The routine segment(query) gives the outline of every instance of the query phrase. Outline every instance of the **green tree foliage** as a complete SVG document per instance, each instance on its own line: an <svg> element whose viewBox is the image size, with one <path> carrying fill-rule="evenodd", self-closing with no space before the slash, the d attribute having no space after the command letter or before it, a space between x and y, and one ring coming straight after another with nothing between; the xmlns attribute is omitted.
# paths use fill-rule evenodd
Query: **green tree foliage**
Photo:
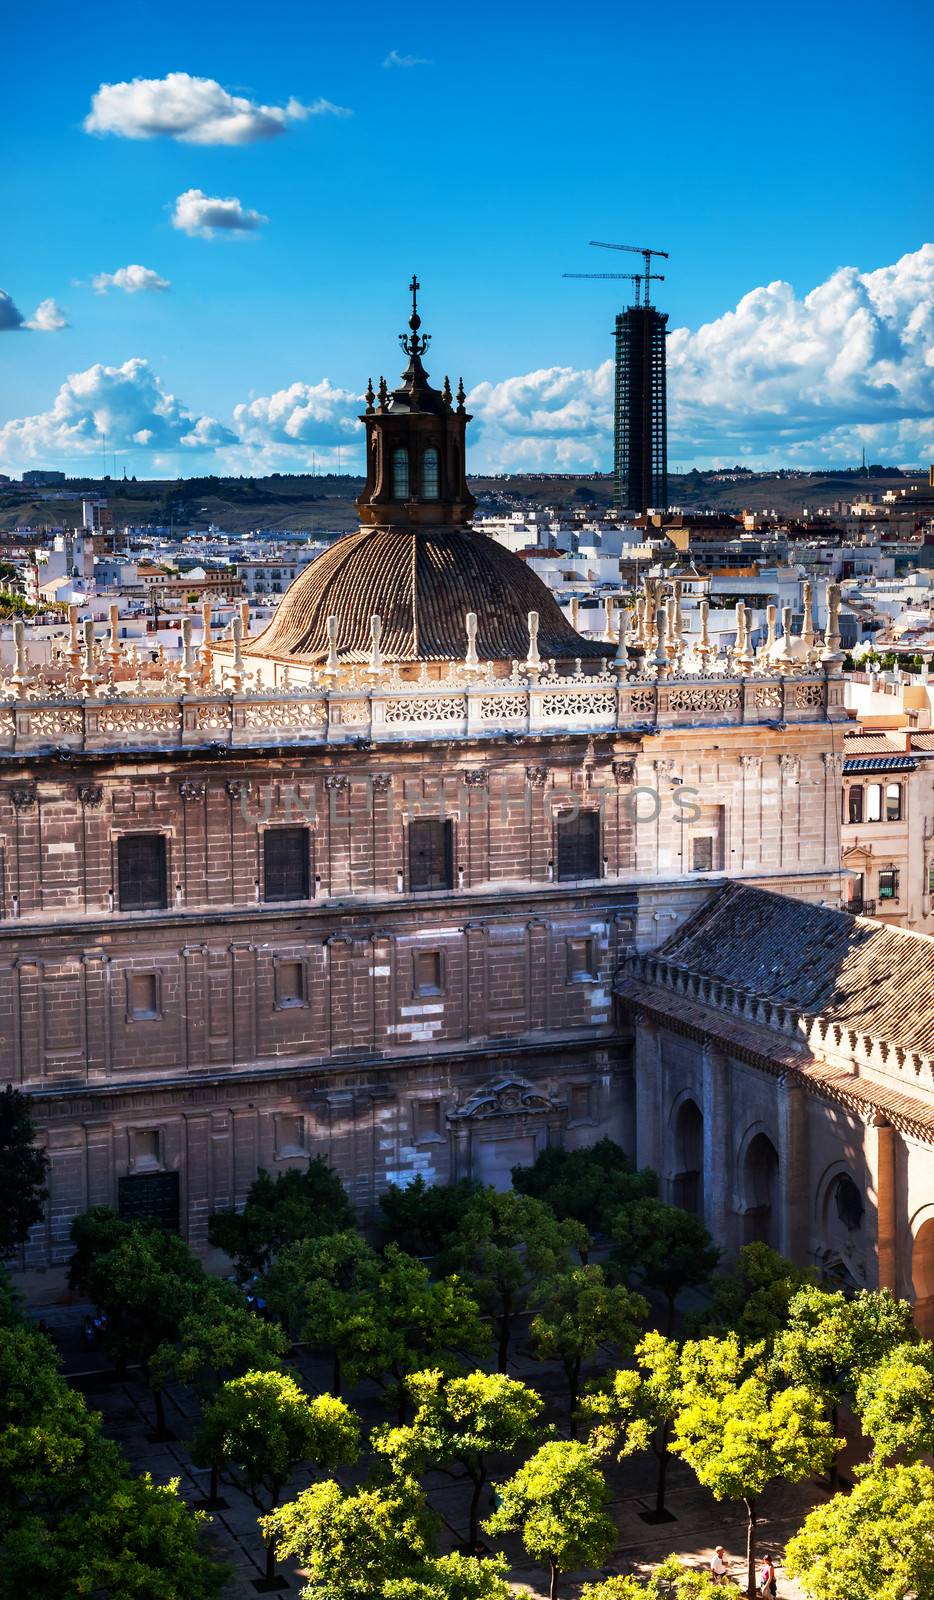
<svg viewBox="0 0 934 1600"><path fill-rule="evenodd" d="M676 1206L671 1206L654 1199L643 1199L628 1203L616 1213L611 1226L614 1263L626 1275L636 1275L641 1284L664 1295L667 1306L667 1333L672 1331L677 1297L686 1288L706 1283L721 1255L700 1219Z"/></svg>
<svg viewBox="0 0 934 1600"><path fill-rule="evenodd" d="M680 1351L676 1341L650 1330L635 1348L635 1367L618 1370L608 1385L588 1398L585 1409L596 1425L591 1438L591 1445L600 1452L615 1448L619 1459L651 1449L657 1459L656 1501L653 1519L657 1521L670 1520L665 1501L671 1427L680 1403Z"/></svg>
<svg viewBox="0 0 934 1600"><path fill-rule="evenodd" d="M501 1374L476 1371L461 1377L447 1377L438 1369L413 1373L406 1381L416 1409L410 1430L390 1430L389 1437L407 1431L413 1452L407 1460L423 1460L437 1466L456 1466L471 1485L468 1540L471 1551L479 1546L479 1510L482 1491L488 1480L491 1459L510 1455L533 1437L543 1404L540 1396L526 1385Z"/></svg>
<svg viewBox="0 0 934 1600"><path fill-rule="evenodd" d="M265 1321L248 1309L229 1286L211 1282L204 1289L194 1307L180 1318L176 1340L162 1343L156 1350L150 1363L151 1370L160 1384L172 1381L189 1386L202 1395L210 1394L225 1380L243 1375L248 1371L276 1370L289 1349L289 1341L281 1328L275 1323Z"/></svg>
<svg viewBox="0 0 934 1600"><path fill-rule="evenodd" d="M926 1465L910 1464L862 1471L851 1493L836 1495L810 1512L798 1533L786 1544L785 1571L800 1582L810 1600L904 1600L911 1594L922 1600L934 1594L934 1475Z"/></svg>
<svg viewBox="0 0 934 1600"><path fill-rule="evenodd" d="M635 1200L656 1197L658 1188L657 1176L650 1168L635 1172L621 1147L607 1137L586 1148L569 1151L556 1145L542 1151L530 1167L517 1167L512 1170L512 1182L516 1191L545 1202L560 1220L571 1218L583 1224L592 1233L605 1232L618 1208Z"/></svg>
<svg viewBox="0 0 934 1600"><path fill-rule="evenodd" d="M282 1490L299 1463L313 1463L324 1470L355 1461L359 1452L359 1424L341 1400L327 1394L310 1398L294 1379L278 1371L250 1372L223 1385L205 1407L191 1445L195 1459L218 1468L222 1478L243 1490L260 1511L270 1511L278 1505ZM266 1535L266 1579L273 1578L275 1559L274 1540Z"/></svg>
<svg viewBox="0 0 934 1600"><path fill-rule="evenodd" d="M27 1097L8 1084L0 1094L0 1260L11 1258L25 1241L31 1228L42 1219L47 1193L45 1182L48 1164L46 1152L35 1144L35 1130Z"/></svg>
<svg viewBox="0 0 934 1600"><path fill-rule="evenodd" d="M460 1243L450 1258L460 1266L481 1307L494 1321L499 1371L506 1371L509 1344L516 1317L527 1308L530 1294L542 1277L552 1276L565 1268L572 1248L584 1257L589 1247L589 1236L582 1225L571 1220L560 1223L542 1201L510 1192L502 1193L486 1189L462 1217Z"/></svg>
<svg viewBox="0 0 934 1600"><path fill-rule="evenodd" d="M501 1558L480 1559L467 1555L453 1553L446 1556L430 1558L423 1562L416 1573L411 1576L386 1580L379 1592L379 1600L512 1600L513 1591L506 1577L506 1561Z"/></svg>
<svg viewBox="0 0 934 1600"><path fill-rule="evenodd" d="M629 1576L613 1576L595 1584L582 1586L579 1600L709 1600L714 1600L714 1596L722 1596L723 1591L708 1571L689 1568L677 1556L671 1555L647 1580Z"/></svg>
<svg viewBox="0 0 934 1600"><path fill-rule="evenodd" d="M317 1157L303 1170L290 1169L274 1179L262 1168L251 1186L242 1214L231 1211L216 1212L210 1217L208 1233L211 1244L225 1251L234 1262L238 1278L243 1282L253 1275L265 1272L284 1246L300 1240L338 1232L354 1226L354 1214L340 1179L323 1158Z"/></svg>
<svg viewBox="0 0 934 1600"><path fill-rule="evenodd" d="M280 1559L294 1558L308 1573L309 1582L303 1593L307 1600L377 1600L394 1580L411 1580L434 1557L436 1521L427 1510L421 1491L416 1481L401 1476L385 1487L370 1486L347 1492L333 1479L315 1484L261 1520L262 1531Z"/></svg>
<svg viewBox="0 0 934 1600"><path fill-rule="evenodd" d="M710 1489L717 1500L742 1500L747 1511L747 1592L750 1600L756 1600L756 1503L768 1484L779 1479L791 1484L826 1468L839 1445L823 1412L821 1397L808 1387L780 1387L767 1361L765 1343L744 1349L734 1334L725 1338L686 1343L682 1351L680 1404L675 1416L671 1449L691 1466L702 1485Z"/></svg>
<svg viewBox="0 0 934 1600"><path fill-rule="evenodd" d="M490 1339L468 1286L455 1275L435 1280L423 1263L389 1244L382 1258L354 1233L346 1232L286 1247L263 1283L268 1303L313 1349L332 1354L335 1392L366 1377L393 1388L402 1408L405 1396L403 1381L407 1374L432 1365L454 1371L459 1365L458 1352L485 1353Z"/></svg>
<svg viewBox="0 0 934 1600"><path fill-rule="evenodd" d="M532 1304L538 1308L530 1326L533 1347L539 1359L559 1359L567 1382L572 1433L575 1429L580 1397L581 1374L585 1363L593 1358L599 1349L606 1346L632 1350L649 1311L648 1303L640 1296L621 1286L611 1286L602 1267L591 1263L568 1269L542 1281L533 1293Z"/></svg>
<svg viewBox="0 0 934 1600"><path fill-rule="evenodd" d="M602 1564L616 1544L616 1527L605 1511L608 1489L589 1448L579 1441L553 1441L542 1446L507 1483L497 1486L500 1504L483 1526L492 1534L517 1532L529 1557L550 1569L550 1600L556 1600L560 1573Z"/></svg>
<svg viewBox="0 0 934 1600"><path fill-rule="evenodd" d="M692 1320L692 1331L707 1336L735 1332L742 1342L771 1341L786 1326L790 1301L805 1286L817 1284L813 1271L799 1268L762 1242L753 1242L740 1249L734 1271L716 1275L711 1281L711 1304L703 1313Z"/></svg>
<svg viewBox="0 0 934 1600"><path fill-rule="evenodd" d="M774 1360L791 1383L810 1387L821 1394L836 1433L838 1407L843 1400L854 1395L863 1377L901 1343L916 1338L910 1304L896 1299L887 1291L862 1291L851 1298L811 1285L798 1291L789 1302L787 1324L774 1343ZM831 1465L831 1484L836 1489L837 1465L835 1458Z"/></svg>
<svg viewBox="0 0 934 1600"><path fill-rule="evenodd" d="M862 1374L856 1389L856 1409L860 1417L863 1431L873 1439L873 1456L881 1462L897 1456L904 1460L915 1460L934 1451L934 1346L925 1342L899 1344L887 1352L878 1363Z"/></svg>
<svg viewBox="0 0 934 1600"><path fill-rule="evenodd" d="M177 1341L182 1319L196 1308L208 1282L202 1267L181 1239L155 1224L127 1224L101 1210L88 1220L77 1218L72 1232L78 1247L72 1263L72 1283L107 1314L106 1343L119 1364L138 1360L155 1397L157 1433L166 1432L160 1365L153 1366L153 1359L160 1346Z"/></svg>
<svg viewBox="0 0 934 1600"><path fill-rule="evenodd" d="M412 1183L404 1188L392 1184L380 1198L379 1230L382 1245L393 1243L408 1254L420 1257L434 1257L447 1248L458 1233L463 1213L482 1191L482 1186L473 1180L465 1180L452 1185L427 1185L419 1175Z"/></svg>
<svg viewBox="0 0 934 1600"><path fill-rule="evenodd" d="M190 1514L178 1494L178 1480L157 1487L148 1476L130 1477L115 1445L101 1436L99 1415L87 1411L82 1397L68 1386L59 1371L56 1354L47 1338L13 1320L0 1341L0 1545L0 1600L58 1600L65 1595L107 1596L107 1600L211 1600L225 1582L226 1570L210 1560L203 1546L204 1518Z"/></svg>

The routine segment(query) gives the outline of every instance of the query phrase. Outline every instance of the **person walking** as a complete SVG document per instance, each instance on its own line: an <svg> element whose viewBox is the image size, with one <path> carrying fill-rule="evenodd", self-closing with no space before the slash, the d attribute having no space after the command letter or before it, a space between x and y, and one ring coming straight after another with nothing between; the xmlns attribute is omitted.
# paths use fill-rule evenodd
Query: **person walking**
<svg viewBox="0 0 934 1600"><path fill-rule="evenodd" d="M759 1591L764 1600L776 1600L777 1594L777 1584L775 1567L770 1555L766 1554L760 1577Z"/></svg>
<svg viewBox="0 0 934 1600"><path fill-rule="evenodd" d="M710 1560L709 1567L714 1583L722 1587L727 1579L729 1569L725 1556L725 1547L719 1544L715 1549L714 1553Z"/></svg>

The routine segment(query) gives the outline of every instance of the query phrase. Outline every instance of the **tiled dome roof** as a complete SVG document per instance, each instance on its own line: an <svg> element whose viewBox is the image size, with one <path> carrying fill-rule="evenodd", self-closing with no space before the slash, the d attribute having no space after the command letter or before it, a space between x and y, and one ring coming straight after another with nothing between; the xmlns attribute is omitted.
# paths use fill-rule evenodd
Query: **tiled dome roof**
<svg viewBox="0 0 934 1600"><path fill-rule="evenodd" d="M327 617L338 617L338 655L343 662L366 662L371 650L370 617L378 614L382 620L381 651L386 662L463 661L467 643L465 617L469 611L477 615L476 649L480 660L524 659L529 649L528 612L539 613L538 649L542 658L604 657L615 647L580 637L569 624L547 588L521 559L484 534L460 527L362 528L343 537L306 567L289 588L267 629L244 644L244 655L315 664L324 661L328 654Z"/></svg>

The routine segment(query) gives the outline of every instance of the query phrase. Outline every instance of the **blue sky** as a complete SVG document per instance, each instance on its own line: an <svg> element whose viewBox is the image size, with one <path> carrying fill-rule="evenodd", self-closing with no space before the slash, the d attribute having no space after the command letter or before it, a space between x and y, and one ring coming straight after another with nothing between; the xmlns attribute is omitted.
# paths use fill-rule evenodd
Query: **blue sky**
<svg viewBox="0 0 934 1600"><path fill-rule="evenodd" d="M626 258L586 248L590 238L659 244L672 255L657 297L680 334L671 342L674 461L846 459L866 446L886 459L920 460L934 445L934 277L931 113L926 69L932 42L929 9L896 0L881 13L868 5L787 4L779 9L679 4L528 7L286 3L127 0L79 8L54 1L22 11L0 68L4 231L0 347L0 465L91 466L101 430L130 472L305 469L311 461L354 461L356 399L369 375L397 373L407 278L418 271L435 377L463 372L477 415L473 456L478 467L609 465L609 335L621 285L562 281L562 271L630 270ZM131 137L140 93L108 102L111 132L84 128L99 88L151 79L150 110L168 76L180 72L261 108L239 142L217 142L202 128L191 137ZM173 208L191 190L267 219L210 235L173 225ZM94 291L93 280L134 263L171 287ZM290 98L309 108L322 99L353 114L285 114Z"/></svg>

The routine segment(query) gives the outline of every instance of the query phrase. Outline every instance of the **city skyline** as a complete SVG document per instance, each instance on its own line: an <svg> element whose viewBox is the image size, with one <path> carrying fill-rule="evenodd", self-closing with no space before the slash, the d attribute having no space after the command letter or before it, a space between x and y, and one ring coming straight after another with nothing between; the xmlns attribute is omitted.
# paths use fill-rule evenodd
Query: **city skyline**
<svg viewBox="0 0 934 1600"><path fill-rule="evenodd" d="M395 379L408 275L420 274L433 377L464 375L472 411L471 466L476 471L611 469L612 461L612 327L622 285L565 283L560 274L616 265L586 245L594 237L652 243L671 252L657 301L669 313L670 459L673 471L692 465L834 465L860 458L916 464L934 453L934 263L923 179L931 139L921 66L927 23L912 5L896 5L889 24L904 46L883 116L867 116L863 80L869 7L858 5L842 38L830 9L787 12L781 38L727 4L702 22L677 2L650 21L592 5L570 32L565 12L547 4L529 21L481 5L466 24L418 5L395 17L365 5L352 35L335 17L278 4L264 29L247 30L244 6L186 12L137 4L128 16L104 5L79 25L56 3L42 21L59 39L38 97L8 59L3 70L5 145L14 153L3 186L11 239L0 281L0 468L51 467L152 476L358 467L363 433L356 420L368 376ZM676 39L689 93L620 128L620 58L649 50L653 28ZM36 20L24 21L25 46L42 44ZM792 47L807 19L807 47Z"/></svg>

